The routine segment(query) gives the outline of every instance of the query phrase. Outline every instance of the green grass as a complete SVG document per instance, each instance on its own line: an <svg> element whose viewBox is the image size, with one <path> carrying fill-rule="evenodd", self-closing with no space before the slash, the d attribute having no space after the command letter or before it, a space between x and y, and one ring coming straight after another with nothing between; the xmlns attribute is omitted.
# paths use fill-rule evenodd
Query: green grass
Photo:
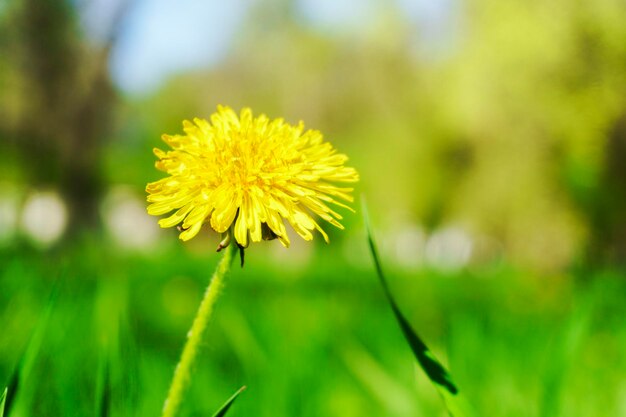
<svg viewBox="0 0 626 417"><path fill-rule="evenodd" d="M438 360L407 319L398 304L390 288L383 268L378 249L373 232L364 198L361 205L370 252L382 289L407 343L414 355L417 362L433 385L438 391L450 416L455 417L468 417L473 415L471 407L460 391L446 367Z"/></svg>
<svg viewBox="0 0 626 417"><path fill-rule="evenodd" d="M242 385L249 387L228 412L228 417L245 416L388 416L399 417L444 415L441 402L426 376L414 367L415 361L391 312L369 259L359 268L344 263L337 246L316 246L312 264L287 268L270 260L268 244L249 249L244 270L235 267L217 307L182 415L209 416ZM14 405L15 415L76 415L141 416L158 416L189 325L219 256L209 249L201 253L184 251L178 243L143 256L119 253L89 239L79 246L42 254L23 248L0 252L0 321L4 326L0 342L0 384L5 387L35 338L41 339L28 371L20 381ZM409 274L387 264L391 288L407 319L454 377L478 415L583 417L626 414L623 395L626 384L626 359L622 353L626 342L626 277L621 273L596 271L577 275L538 276L503 264L446 274L428 269ZM56 284L57 296L50 298Z"/></svg>
<svg viewBox="0 0 626 417"><path fill-rule="evenodd" d="M222 417L226 415L226 414L230 409L234 402L238 397L246 388L247 387L243 386L232 395L217 411L213 416L214 417Z"/></svg>
<svg viewBox="0 0 626 417"><path fill-rule="evenodd" d="M5 388L0 397L0 417L4 417L5 410L5 406L8 389L9 388Z"/></svg>

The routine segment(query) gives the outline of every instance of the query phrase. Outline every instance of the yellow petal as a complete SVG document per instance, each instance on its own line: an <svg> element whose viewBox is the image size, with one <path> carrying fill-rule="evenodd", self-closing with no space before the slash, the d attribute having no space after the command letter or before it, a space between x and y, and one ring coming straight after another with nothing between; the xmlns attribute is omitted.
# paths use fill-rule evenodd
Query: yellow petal
<svg viewBox="0 0 626 417"><path fill-rule="evenodd" d="M180 223L191 210L193 206L190 202L188 204L181 208L168 218L162 219L158 222L160 227L165 228L171 227L175 226Z"/></svg>
<svg viewBox="0 0 626 417"><path fill-rule="evenodd" d="M202 225L202 223L196 223L189 228L180 233L179 238L184 241L187 241L197 235L197 234L200 230Z"/></svg>
<svg viewBox="0 0 626 417"><path fill-rule="evenodd" d="M242 213L241 209L237 218L235 226L234 231L235 238L239 244L244 247L248 247L248 232L246 220L246 213Z"/></svg>

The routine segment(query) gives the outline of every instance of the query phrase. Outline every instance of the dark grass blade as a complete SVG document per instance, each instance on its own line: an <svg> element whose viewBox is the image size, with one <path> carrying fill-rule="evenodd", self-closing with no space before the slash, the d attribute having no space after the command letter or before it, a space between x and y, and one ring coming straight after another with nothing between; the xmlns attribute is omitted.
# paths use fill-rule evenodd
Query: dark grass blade
<svg viewBox="0 0 626 417"><path fill-rule="evenodd" d="M232 395L222 406L212 417L221 417L225 416L227 412L230 408L239 395L246 389L246 386L242 386L239 390Z"/></svg>
<svg viewBox="0 0 626 417"><path fill-rule="evenodd" d="M105 417L117 414L132 415L138 396L138 370L137 366L138 360L133 338L128 321L128 282L113 273L109 273L100 277L98 288L95 299L93 325L98 342L99 355L96 378L94 416Z"/></svg>
<svg viewBox="0 0 626 417"><path fill-rule="evenodd" d="M60 291L60 279L57 277L46 304L36 326L20 359L17 366L14 370L10 380L8 384L6 396L4 399L4 404L3 417L8 417L15 404L18 394L24 385L24 381L28 381L33 368L42 346L45 333Z"/></svg>
<svg viewBox="0 0 626 417"><path fill-rule="evenodd" d="M384 273L372 232L366 205L364 200L362 200L362 211L370 250L381 285L397 321L406 340L414 354L418 363L429 379L441 395L450 415L456 417L468 417L472 415L468 405L464 399L460 394L459 390L448 371L436 358L416 332L405 317L398 306L391 292Z"/></svg>
<svg viewBox="0 0 626 417"><path fill-rule="evenodd" d="M111 385L108 361L105 355L102 355L98 372L98 376L96 392L96 416L103 417L109 417L110 413Z"/></svg>
<svg viewBox="0 0 626 417"><path fill-rule="evenodd" d="M5 402L7 397L7 388L5 388L5 389L0 397L0 417L4 417Z"/></svg>
<svg viewBox="0 0 626 417"><path fill-rule="evenodd" d="M20 379L20 370L21 366L18 365L14 370L12 374L7 387L3 396L2 405L2 410L3 414L0 417L4 416L8 416L14 400L15 398L15 394L17 393Z"/></svg>
<svg viewBox="0 0 626 417"><path fill-rule="evenodd" d="M100 417L106 417L110 416L112 390L111 373L114 367L113 360L118 351L119 337L120 308L125 299L125 294L120 293L117 281L108 276L105 280L101 275L94 305L94 327L98 341L99 350L95 392L94 415Z"/></svg>

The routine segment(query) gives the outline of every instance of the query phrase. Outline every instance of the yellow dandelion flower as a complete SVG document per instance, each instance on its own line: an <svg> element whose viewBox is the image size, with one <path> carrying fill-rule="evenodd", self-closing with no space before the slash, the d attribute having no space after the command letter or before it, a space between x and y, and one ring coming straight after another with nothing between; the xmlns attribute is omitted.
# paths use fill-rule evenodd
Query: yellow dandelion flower
<svg viewBox="0 0 626 417"><path fill-rule="evenodd" d="M232 235L241 249L254 242L276 238L286 247L290 246L284 219L304 240L312 240L314 230L318 230L328 243L328 236L316 221L314 215L341 229L341 215L328 206L334 205L353 210L338 200L352 202L352 188L334 185L338 183L350 183L358 181L358 174L354 168L343 166L348 158L336 151L330 143L324 141L320 131L305 130L302 122L295 126L289 125L282 119L270 120L265 114L254 118L251 109L244 108L238 116L230 107L218 106L217 112L210 117L210 121L198 118L183 122L184 135L163 135L162 139L173 149L168 151L153 149L158 159L155 166L170 176L147 185L148 213L156 216L176 212L158 222L164 228L180 225L180 239L186 241L194 237L206 222L217 232L226 234L218 250L228 245Z"/></svg>

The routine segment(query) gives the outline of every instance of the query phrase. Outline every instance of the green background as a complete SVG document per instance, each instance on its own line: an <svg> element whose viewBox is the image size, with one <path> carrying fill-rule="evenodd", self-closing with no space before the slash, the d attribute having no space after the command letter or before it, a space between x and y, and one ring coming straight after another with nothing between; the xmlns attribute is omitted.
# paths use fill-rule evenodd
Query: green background
<svg viewBox="0 0 626 417"><path fill-rule="evenodd" d="M392 290L409 320L448 369L478 415L563 416L626 415L626 269L626 7L621 0L528 2L481 0L450 2L436 42L393 2L375 2L375 13L354 27L314 25L298 12L298 2L252 2L224 59L213 65L180 73L142 95L126 92L112 83L109 63L122 30L113 23L109 39L90 40L80 20L81 2L54 0L7 0L0 10L0 387L18 370L20 383L10 416L78 416L94 414L105 397L110 416L157 415L201 296L220 256L213 251L220 238L208 231L187 243L179 242L176 230L159 230L145 212L144 185L159 178L151 151L162 133L179 133L182 119L208 117L220 103L319 128L360 173L355 214L345 212L346 231L329 230L331 243L295 241L287 251L274 241L249 247L244 268L234 266L209 328L183 415L210 415L241 385L247 386L228 416L419 416L446 415L437 393L416 365L387 304L370 261L358 197L366 196ZM23 214L41 191L64 203L67 225L61 238L46 241L23 225L53 223L54 209L44 206L33 219Z"/></svg>

